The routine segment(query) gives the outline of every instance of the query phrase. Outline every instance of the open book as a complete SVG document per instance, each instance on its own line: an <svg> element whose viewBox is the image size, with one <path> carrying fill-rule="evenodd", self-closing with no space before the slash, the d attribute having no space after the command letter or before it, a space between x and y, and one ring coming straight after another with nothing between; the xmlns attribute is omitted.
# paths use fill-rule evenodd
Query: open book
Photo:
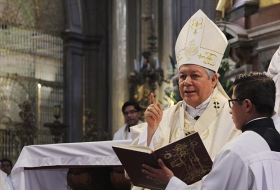
<svg viewBox="0 0 280 190"><path fill-rule="evenodd" d="M209 173L212 167L212 161L198 133L194 132L179 140L153 151L148 147L144 146L132 145L116 145L112 147L119 159L134 185L151 189L165 189L166 185L154 182L153 180L148 179L142 171L142 164L146 164L151 166L155 168L160 168L157 161L158 158L161 158L165 164L174 174L177 177L183 181L187 184L191 184L196 182L202 179L202 177Z"/></svg>

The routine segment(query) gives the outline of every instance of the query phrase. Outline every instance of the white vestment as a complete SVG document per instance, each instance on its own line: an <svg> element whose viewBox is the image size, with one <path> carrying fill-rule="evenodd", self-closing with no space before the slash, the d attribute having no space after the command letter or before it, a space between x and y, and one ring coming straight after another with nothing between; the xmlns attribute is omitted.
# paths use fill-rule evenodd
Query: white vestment
<svg viewBox="0 0 280 190"><path fill-rule="evenodd" d="M155 149L159 148L184 137L185 135L184 130L193 130L198 132L201 137L204 144L211 158L213 159L223 146L234 137L242 133L236 129L233 123L232 118L229 112L230 109L228 103L228 96L224 92L219 85L215 89L213 93L210 101L207 107L197 121L187 113L182 105L184 103L179 102L175 105L169 108L164 111L162 119L152 139L150 146L151 148ZM132 137L132 144L135 144L147 146L147 123L144 123L137 126L131 127ZM198 187L202 184L198 182L193 185ZM133 190L141 189L143 188L134 187Z"/></svg>
<svg viewBox="0 0 280 190"><path fill-rule="evenodd" d="M275 114L271 117L273 120L276 130L280 133L280 117L277 113Z"/></svg>
<svg viewBox="0 0 280 190"><path fill-rule="evenodd" d="M113 140L127 140L132 139L131 136L131 131L130 133L127 129L127 124L123 125L120 129L118 129L114 135ZM137 125L143 123L140 119L137 124Z"/></svg>
<svg viewBox="0 0 280 190"><path fill-rule="evenodd" d="M266 141L260 135L253 131L245 131L245 132L230 142L219 152L214 161L212 171L202 179L202 187L198 188L193 188L191 189L214 190L273 190L280 189L280 180L276 180L280 175L280 153L271 151ZM165 190L182 190L189 189L187 184L173 176Z"/></svg>
<svg viewBox="0 0 280 190"><path fill-rule="evenodd" d="M11 188L7 178L6 172L5 174L4 172L0 170L0 190L12 190L12 188Z"/></svg>
<svg viewBox="0 0 280 190"><path fill-rule="evenodd" d="M276 88L275 107L274 109L276 113L280 116L280 63L280 45L277 50L274 54L269 65L268 69L266 73L266 75L272 78L275 83Z"/></svg>

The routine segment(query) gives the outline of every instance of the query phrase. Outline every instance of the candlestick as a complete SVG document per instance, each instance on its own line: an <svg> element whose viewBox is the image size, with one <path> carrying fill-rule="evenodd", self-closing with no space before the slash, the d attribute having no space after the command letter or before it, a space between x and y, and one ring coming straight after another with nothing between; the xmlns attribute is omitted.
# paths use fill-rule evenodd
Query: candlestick
<svg viewBox="0 0 280 190"><path fill-rule="evenodd" d="M55 105L53 109L53 115L57 121L61 116L61 105Z"/></svg>

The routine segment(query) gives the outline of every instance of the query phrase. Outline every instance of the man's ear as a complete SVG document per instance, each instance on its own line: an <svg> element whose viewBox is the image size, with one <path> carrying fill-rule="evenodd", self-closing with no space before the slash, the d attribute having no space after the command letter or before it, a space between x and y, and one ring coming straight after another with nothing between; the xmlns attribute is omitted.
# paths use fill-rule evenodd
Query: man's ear
<svg viewBox="0 0 280 190"><path fill-rule="evenodd" d="M218 81L218 74L216 73L214 73L213 77L211 79L213 86L216 86Z"/></svg>
<svg viewBox="0 0 280 190"><path fill-rule="evenodd" d="M253 109L253 105L251 101L249 99L245 99L244 102L245 106L247 111L251 111Z"/></svg>

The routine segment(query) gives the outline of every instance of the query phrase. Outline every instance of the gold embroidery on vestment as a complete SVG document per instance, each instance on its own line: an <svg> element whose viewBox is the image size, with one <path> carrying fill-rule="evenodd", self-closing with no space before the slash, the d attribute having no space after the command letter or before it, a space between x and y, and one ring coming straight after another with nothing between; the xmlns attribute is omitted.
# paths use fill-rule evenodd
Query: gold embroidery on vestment
<svg viewBox="0 0 280 190"><path fill-rule="evenodd" d="M217 56L214 54L209 52L205 52L205 55L202 55L201 53L198 55L199 59L205 59L202 61L206 64L210 64L208 65L214 66L216 64Z"/></svg>
<svg viewBox="0 0 280 190"><path fill-rule="evenodd" d="M187 123L185 119L184 126L185 129L190 129L190 126L188 122Z"/></svg>
<svg viewBox="0 0 280 190"><path fill-rule="evenodd" d="M192 58L190 57L192 57L197 54L199 50L198 46L196 46L195 41L194 39L189 42L189 46L185 48L185 54L188 61Z"/></svg>
<svg viewBox="0 0 280 190"><path fill-rule="evenodd" d="M214 132L216 128L218 115L218 109L220 108L219 104L221 103L218 102L218 98L216 97L214 97L212 98L215 110L216 110L216 114L214 126L212 128L210 132L208 128L206 133L208 133L207 135L208 137L209 133L211 133L211 137L209 142L208 145L207 150L209 150L212 144Z"/></svg>
<svg viewBox="0 0 280 190"><path fill-rule="evenodd" d="M220 108L218 100L216 97L213 97L213 100L214 108L219 109ZM217 111L217 110L216 109L216 111Z"/></svg>
<svg viewBox="0 0 280 190"><path fill-rule="evenodd" d="M202 27L204 19L202 18L195 18L192 20L191 29L192 31L193 29L193 33L196 34L197 34L198 30L198 29L202 29Z"/></svg>
<svg viewBox="0 0 280 190"><path fill-rule="evenodd" d="M190 125L185 119L184 122L184 126L183 131L185 134L186 135L187 135L193 132L193 130L192 130Z"/></svg>
<svg viewBox="0 0 280 190"><path fill-rule="evenodd" d="M203 140L207 139L209 135L209 130L208 127L206 133L203 134L202 139Z"/></svg>
<svg viewBox="0 0 280 190"><path fill-rule="evenodd" d="M176 58L177 58L177 62L179 62L182 58L181 54L179 53Z"/></svg>

